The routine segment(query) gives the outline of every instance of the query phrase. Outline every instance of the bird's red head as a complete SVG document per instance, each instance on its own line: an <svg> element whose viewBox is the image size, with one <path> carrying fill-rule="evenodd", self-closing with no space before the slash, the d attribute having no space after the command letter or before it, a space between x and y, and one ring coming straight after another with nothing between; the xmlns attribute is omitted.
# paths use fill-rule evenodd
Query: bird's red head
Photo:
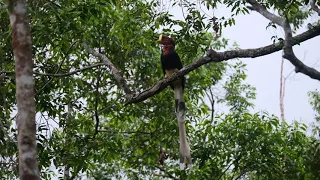
<svg viewBox="0 0 320 180"><path fill-rule="evenodd" d="M166 54L173 50L174 50L175 45L175 41L171 38L170 37L163 34L162 33L159 37L159 40L158 38L157 43L162 45L164 54Z"/></svg>

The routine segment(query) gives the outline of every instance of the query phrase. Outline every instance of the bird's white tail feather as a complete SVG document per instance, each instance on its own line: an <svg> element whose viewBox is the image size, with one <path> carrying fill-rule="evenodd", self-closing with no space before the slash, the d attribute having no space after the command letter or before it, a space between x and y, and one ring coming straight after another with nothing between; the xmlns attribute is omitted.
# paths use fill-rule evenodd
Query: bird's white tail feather
<svg viewBox="0 0 320 180"><path fill-rule="evenodd" d="M180 168L181 170L185 169L185 167L186 163L189 168L192 168L192 162L190 150L190 147L187 140L185 124L185 116L186 108L184 98L184 91L182 86L180 82L176 82L174 86L174 94L175 102L176 114L178 122L179 130L180 150Z"/></svg>

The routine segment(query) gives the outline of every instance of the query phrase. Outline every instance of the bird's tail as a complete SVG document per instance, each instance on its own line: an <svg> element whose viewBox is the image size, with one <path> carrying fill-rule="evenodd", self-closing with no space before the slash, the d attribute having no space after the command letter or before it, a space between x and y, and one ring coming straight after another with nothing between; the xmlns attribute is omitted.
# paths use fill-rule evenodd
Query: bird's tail
<svg viewBox="0 0 320 180"><path fill-rule="evenodd" d="M184 98L184 90L182 86L182 85L181 81L180 83L175 83L178 84L174 86L174 87L175 107L177 119L178 119L179 132L180 148L180 168L181 170L185 169L186 163L189 168L192 168L192 162L190 150L190 147L187 140L185 124L185 120L186 108Z"/></svg>

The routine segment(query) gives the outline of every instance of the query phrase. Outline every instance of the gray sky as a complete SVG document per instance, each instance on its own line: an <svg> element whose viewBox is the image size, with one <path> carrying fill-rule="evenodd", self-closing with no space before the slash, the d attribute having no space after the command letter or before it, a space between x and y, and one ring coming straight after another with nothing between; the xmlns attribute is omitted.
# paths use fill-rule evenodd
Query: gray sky
<svg viewBox="0 0 320 180"><path fill-rule="evenodd" d="M257 98L255 102L256 107L255 110L266 110L270 113L280 116L279 100L280 78L280 68L282 51L267 56L251 59L242 59L247 65L248 84L249 83L257 88ZM299 73L292 73L286 82L286 86L284 102L285 110L285 117L288 122L292 122L292 120L297 120L309 124L314 118L314 112L309 103L309 99L307 93L320 87L319 82ZM269 21L267 20L259 14L254 12L250 15L236 17L236 25L225 30L223 36L238 43L241 48L252 48L264 46L272 43L271 38L274 35L282 35L281 31L276 32L272 29L268 30L265 28ZM316 53L319 47L315 42L319 42L320 38L317 37L303 43L299 46L295 46L294 49L296 56L306 64L315 68L319 67L320 63L316 64L320 59L320 55ZM287 60L285 60L284 67L284 75L287 76L295 67ZM304 32L306 28L304 25L298 33Z"/></svg>
<svg viewBox="0 0 320 180"><path fill-rule="evenodd" d="M261 110L265 110L272 114L280 117L279 93L280 87L280 68L282 51L265 56L252 59L242 59L247 65L247 82L257 88L257 97L255 101L255 108L252 112L257 112ZM224 28L222 37L229 39L229 45L235 42L242 48L255 48L268 45L272 43L271 37L274 35L282 36L282 29L275 30L271 28L266 30L269 21L256 12L253 12L249 15L240 15L235 18L236 26ZM309 103L308 92L320 88L319 82L308 77L302 74L291 73L291 75L287 80L284 100L285 114L285 118L290 124L294 119L307 124L307 125L314 120L314 111ZM320 67L320 62L316 64L320 60L320 56L317 52L317 46L316 42L320 40L320 37L316 37L303 43L299 46L295 46L294 49L296 56L306 64L317 69ZM230 17L230 10L221 7L214 11L215 15L219 18L223 16ZM285 60L284 67L284 76L286 76L295 68L289 61ZM182 12L180 8L172 8L170 11L174 14L176 18L181 19L182 17ZM311 17L307 22L314 22L319 17ZM305 32L306 28L305 24L297 33ZM213 12L206 12L211 15Z"/></svg>

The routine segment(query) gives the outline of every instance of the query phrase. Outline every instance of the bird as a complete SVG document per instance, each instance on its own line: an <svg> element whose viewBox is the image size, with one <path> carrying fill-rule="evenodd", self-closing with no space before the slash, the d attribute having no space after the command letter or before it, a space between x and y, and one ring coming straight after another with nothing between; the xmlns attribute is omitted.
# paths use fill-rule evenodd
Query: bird
<svg viewBox="0 0 320 180"><path fill-rule="evenodd" d="M175 111L178 122L179 132L179 136L180 146L179 144L180 152L180 169L183 170L187 167L192 169L192 161L189 144L187 140L187 136L186 132L185 121L186 107L184 98L185 78L184 76L182 77L178 77L177 80L173 81L170 85L174 92L175 107ZM181 61L180 57L175 50L175 46L176 44L173 38L171 38L167 35L161 34L156 42L161 45L162 52L160 57L162 70L163 70L164 78L169 78L173 74L183 68L183 65Z"/></svg>

